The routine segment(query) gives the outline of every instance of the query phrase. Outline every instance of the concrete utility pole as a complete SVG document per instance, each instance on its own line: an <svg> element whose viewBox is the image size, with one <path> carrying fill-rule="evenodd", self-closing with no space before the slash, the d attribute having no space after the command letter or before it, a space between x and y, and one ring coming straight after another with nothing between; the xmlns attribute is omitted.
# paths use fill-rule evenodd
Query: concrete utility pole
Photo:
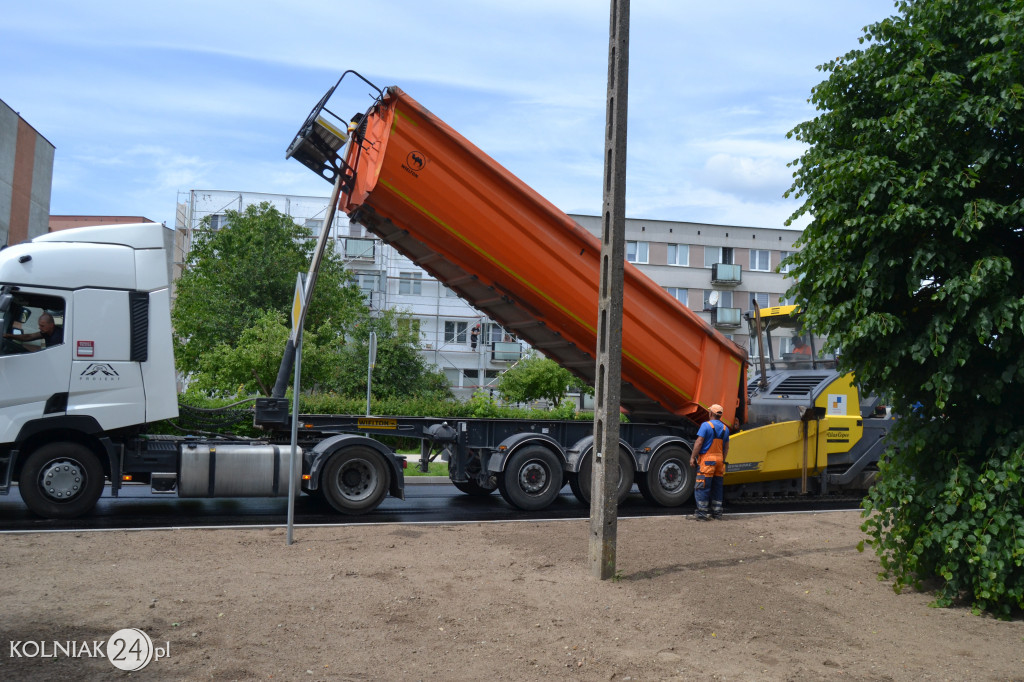
<svg viewBox="0 0 1024 682"><path fill-rule="evenodd" d="M595 379L596 395L592 476L589 555L592 575L603 580L615 576L617 535L617 492L619 476L619 415L620 411L623 292L623 276L625 252L625 212L628 75L629 0L612 0L610 29L605 152L605 182L603 196L602 242L598 321L598 342Z"/></svg>

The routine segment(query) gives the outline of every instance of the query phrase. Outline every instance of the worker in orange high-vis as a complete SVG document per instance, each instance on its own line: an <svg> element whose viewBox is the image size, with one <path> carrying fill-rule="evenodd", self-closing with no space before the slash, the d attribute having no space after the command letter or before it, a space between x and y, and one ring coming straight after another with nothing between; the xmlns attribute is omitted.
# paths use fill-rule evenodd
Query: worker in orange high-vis
<svg viewBox="0 0 1024 682"><path fill-rule="evenodd" d="M793 336L793 353L802 355L811 356L812 352L810 345L806 343L802 337L798 336Z"/></svg>
<svg viewBox="0 0 1024 682"><path fill-rule="evenodd" d="M723 409L720 405L714 404L709 409L711 419L700 426L690 459L690 466L698 466L694 491L696 506L695 520L700 521L722 518L723 510L725 464L729 447L729 429L721 420Z"/></svg>

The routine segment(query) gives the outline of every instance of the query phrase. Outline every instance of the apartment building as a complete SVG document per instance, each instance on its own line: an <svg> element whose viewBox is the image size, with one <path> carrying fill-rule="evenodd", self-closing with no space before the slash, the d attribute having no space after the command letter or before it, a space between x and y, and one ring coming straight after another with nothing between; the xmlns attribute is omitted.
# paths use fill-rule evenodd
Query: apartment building
<svg viewBox="0 0 1024 682"><path fill-rule="evenodd" d="M47 233L55 147L6 103L0 100L0 247L19 243Z"/></svg>
<svg viewBox="0 0 1024 682"><path fill-rule="evenodd" d="M782 259L792 252L800 232L792 230L726 226L670 221L631 219L626 220L627 258L678 300L743 347L749 346L744 315L756 300L763 307L782 304L789 284L784 273L776 272ZM420 334L422 355L444 372L456 395L467 398L476 390L493 388L500 374L529 349L420 268L340 213L335 216L329 238L374 310L393 308L408 312ZM207 217L213 230L226 226L226 212L266 201L308 228L318 237L327 216L327 198L214 190L192 190L179 196L176 226L175 270L179 273L195 234ZM600 216L572 215L573 219L596 236L601 232ZM788 337L775 340L776 352L787 352Z"/></svg>
<svg viewBox="0 0 1024 682"><path fill-rule="evenodd" d="M626 219L626 258L673 296L742 347L749 348L749 339L745 314L751 311L755 300L761 308L789 303L784 295L792 282L786 277L788 268L780 266L781 262L796 249L795 243L802 233L796 230L717 225L671 221ZM601 234L601 218L597 216L572 215L575 221L597 237ZM790 338L776 339L776 352L789 352Z"/></svg>

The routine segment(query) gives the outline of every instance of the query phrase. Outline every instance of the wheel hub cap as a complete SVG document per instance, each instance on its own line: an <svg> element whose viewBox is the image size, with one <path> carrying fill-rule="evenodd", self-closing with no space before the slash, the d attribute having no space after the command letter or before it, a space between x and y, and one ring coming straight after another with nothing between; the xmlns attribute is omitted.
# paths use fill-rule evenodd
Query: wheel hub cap
<svg viewBox="0 0 1024 682"><path fill-rule="evenodd" d="M532 493L536 493L543 489L547 480L547 473L543 466L534 462L524 466L520 473L519 480L522 489L527 492Z"/></svg>
<svg viewBox="0 0 1024 682"><path fill-rule="evenodd" d="M664 490L673 491L679 488L683 480L682 472L677 462L668 462L659 470L659 483Z"/></svg>
<svg viewBox="0 0 1024 682"><path fill-rule="evenodd" d="M375 476L373 468L363 461L353 461L346 465L339 475L340 488L346 497L357 499L365 496L375 487Z"/></svg>
<svg viewBox="0 0 1024 682"><path fill-rule="evenodd" d="M85 476L78 464L72 461L58 461L52 463L43 469L41 476L44 491L47 495L56 500L67 500L77 494L81 489L84 483Z"/></svg>

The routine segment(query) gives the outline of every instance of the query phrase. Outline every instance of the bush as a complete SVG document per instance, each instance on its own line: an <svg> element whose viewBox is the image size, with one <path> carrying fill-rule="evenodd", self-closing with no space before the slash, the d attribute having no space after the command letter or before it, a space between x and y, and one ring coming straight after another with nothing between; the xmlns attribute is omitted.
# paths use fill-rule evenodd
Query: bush
<svg viewBox="0 0 1024 682"><path fill-rule="evenodd" d="M1008 438L1018 446L997 445L983 459L965 452L949 438L949 424L908 417L899 423L890 437L896 443L891 458L880 463L879 481L873 486L863 504L867 519L862 526L881 561L881 577L893 578L896 593L908 585L920 590L922 579L939 578L935 606L969 603L977 614L984 610L1004 619L1024 609L1024 444L1024 429ZM936 450L929 445L938 441L949 445Z"/></svg>

